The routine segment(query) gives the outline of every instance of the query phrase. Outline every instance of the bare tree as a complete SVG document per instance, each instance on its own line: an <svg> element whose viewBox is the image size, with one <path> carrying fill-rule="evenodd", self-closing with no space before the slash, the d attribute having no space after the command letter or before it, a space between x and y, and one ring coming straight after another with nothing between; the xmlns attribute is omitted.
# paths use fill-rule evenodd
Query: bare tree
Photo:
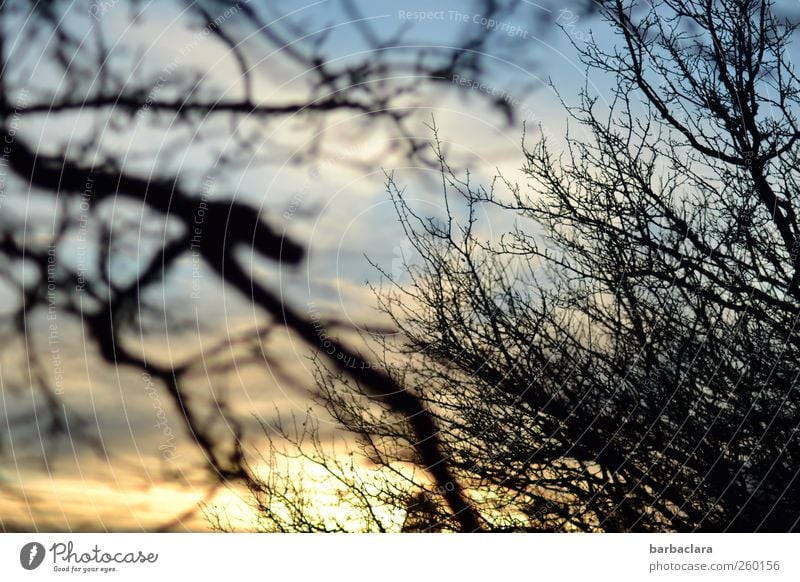
<svg viewBox="0 0 800 582"><path fill-rule="evenodd" d="M652 3L617 0L601 4L600 15L616 33L617 45L575 44L586 66L613 78L611 98L604 101L584 90L577 106L566 106L571 128L562 145L552 138L525 144L525 188L499 178L484 188L451 168L437 145L448 215L439 220L416 214L390 174L387 186L421 262L407 266L409 280L378 291L383 307L403 333L401 341L385 339L374 355L389 375L418 392L437 417L444 454L487 529L499 531L795 531L800 518L798 470L798 290L798 99L800 84L789 57L796 24L774 13L772 2L757 0L664 0ZM332 414L359 436L359 454L392 475L372 499L355 478L349 481L350 496L365 495L365 504L388 504L430 529L451 528L448 515L436 515L444 493L437 482L409 474L407 466L425 466L412 446L414 430L391 420L365 389L332 370L319 379ZM498 240L486 240L479 221L483 207L517 214L519 226ZM424 521L410 509L414 500L426 500ZM283 529L304 526L284 519Z"/></svg>
<svg viewBox="0 0 800 582"><path fill-rule="evenodd" d="M237 199L233 185L222 182L214 187L227 192L207 201L202 194L203 176L235 173L246 163L270 163L275 157L256 157L258 131L290 116L305 128L317 128L338 111L362 115L366 134L379 123L393 128L402 154L425 163L425 149L408 132L409 111L394 104L461 75L479 79L486 72L485 53L498 43L487 27L470 27L453 46L420 48L403 45L408 26L386 39L363 18L356 3L342 2L339 9L351 19L366 55L347 59L328 58L326 42L330 29L308 30L302 20L272 12L268 5L211 0L175 4L187 42L165 66L160 55L149 55L148 35L117 38L103 24L117 18L130 28L161 17L149 3L97 2L80 14L69 2L5 2L0 9L0 64L0 124L3 134L2 263L0 276L14 304L3 313L6 336L22 345L28 378L16 386L9 380L2 389L27 404L0 432L16 436L17 454L28 423L35 421L38 433L31 437L32 447L56 445L68 438L108 461L113 455L92 428L92 419L69 408L54 383L58 371L40 354L47 353L47 337L34 326L37 315L49 313L78 322L101 357L113 367L138 371L162 393L185 423L185 433L197 443L215 484L239 482L258 488L247 457L242 424L221 396L198 389L195 379L205 363L200 355L169 362L148 350L146 339L170 314L158 300L171 275L196 246L203 266L265 314L265 324L210 348L218 370L231 369L226 353L261 351L269 335L285 328L313 348L321 347L321 330L250 271L238 252L244 249L276 265L295 266L304 259L305 247L284 234L278 220ZM333 356L327 360L393 414L407 419L412 446L430 478L443 488L446 512L461 531L481 528L442 450L436 423L419 396L379 369L347 366ZM138 129L167 142L189 135L193 145L207 143L212 151L220 130L229 144L205 172L190 171L169 158L171 147L147 150L134 155L109 139L109 133L126 136ZM305 94L296 101L263 101L253 86L264 78L263 57L278 51L284 62L306 74ZM199 46L221 49L238 69L236 87L223 92L189 55ZM475 11L498 20L516 10L516 2L476 3ZM133 244L138 261L132 273L121 276L116 268L120 250ZM335 353L355 362L364 358L358 350L334 338ZM69 241L83 236L94 251L77 261ZM321 140L313 140L300 157L310 160L321 153ZM202 241L194 241L198 215L203 215ZM262 353L268 364L280 370L280 359ZM141 235L133 242L125 237L126 230Z"/></svg>

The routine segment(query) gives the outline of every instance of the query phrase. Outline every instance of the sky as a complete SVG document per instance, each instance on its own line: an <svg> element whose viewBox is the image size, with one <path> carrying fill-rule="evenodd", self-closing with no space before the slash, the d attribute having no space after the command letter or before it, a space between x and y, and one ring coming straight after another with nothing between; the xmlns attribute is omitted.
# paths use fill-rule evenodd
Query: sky
<svg viewBox="0 0 800 582"><path fill-rule="evenodd" d="M302 266L277 270L270 264L254 262L251 268L296 308L351 321L357 328L379 320L370 284L381 283L379 268L402 278L401 260L415 261L386 191L386 174L391 171L415 210L426 216L442 216L443 202L436 172L390 151L398 136L385 123L370 126L351 112L332 116L324 126L308 125L290 117L264 126L252 124L255 145L250 162L215 176L204 196L232 196L260 207L265 217L282 216L281 226L309 249ZM103 365L78 322L60 321L63 340L57 362L63 373L63 398L105 445L100 452L68 440L54 451L37 446L39 428L34 421L28 431L6 431L15 461L0 468L0 516L43 529L151 529L205 501L247 521L247 511L232 491L209 489L198 472L199 452L179 431L180 423L169 403L139 374ZM521 2L512 16L491 24L465 2L420 0L411 2L360 2L359 7L376 34L389 37L406 28L406 46L446 45L466 33L491 26L494 39L486 56L492 64L480 87L474 79L432 89L407 105L414 110L409 125L414 136L429 140L434 119L449 159L459 167L468 167L476 183L488 183L498 172L513 181L520 181L522 121L534 135L539 124L557 140L566 131L565 113L549 83L570 103L585 84L602 97L611 85L608 77L586 78L570 40L580 44L592 33L603 43L612 40L599 21L555 2ZM100 27L119 50L119 64L142 62L142 70L199 68L214 86L232 99L242 95L242 81L227 47L215 40L199 41L179 2L142 3L142 16L132 22L127 2L111 1L71 5L65 21L72 27ZM171 360L208 349L215 339L247 328L263 319L187 256L157 298L182 326L163 329L146 339L149 352ZM233 144L227 141L225 124L205 123L195 136L178 129L168 133L150 123L147 115L123 128L105 127L101 146L125 153L129 169L142 173L175 168L198 185ZM309 406L309 393L284 383L263 365L243 365L230 378L198 377L197 391L224 391L253 427L278 415L304 414ZM350 15L334 0L311 2L270 2L273 18L288 18L308 31L329 31L324 48L334 58L359 59L365 51ZM308 94L308 76L282 51L268 51L254 38L246 49L261 57L254 65L254 93L265 102L290 102ZM21 346L5 349L0 357L1 409L6 420L31 408L28 370L19 366ZM120 202L114 215L121 241L137 251L119 251L113 258L121 279L147 255L141 231L157 226ZM26 119L21 131L42 151L79 138L87 120L80 115ZM291 337L280 333L268 345L293 375L308 380L312 374L307 350ZM58 87L60 81L30 47L20 44L14 54L29 72L31 87ZM31 195L25 208L8 208L2 219L45 223L54 209ZM486 94L513 99L518 115L513 124L486 104ZM506 215L483 215L481 231L491 241L511 225ZM35 341L47 336L46 314L32 315L28 328ZM201 512L179 520L176 529L208 529ZM323 148L314 161L297 161L315 139ZM318 417L330 438L344 438L328 418ZM66 261L75 259L81 242L75 238L64 250ZM57 363L40 340L41 357L52 369ZM303 472L301 467L282 467L285 472ZM158 89L169 96L170 83Z"/></svg>

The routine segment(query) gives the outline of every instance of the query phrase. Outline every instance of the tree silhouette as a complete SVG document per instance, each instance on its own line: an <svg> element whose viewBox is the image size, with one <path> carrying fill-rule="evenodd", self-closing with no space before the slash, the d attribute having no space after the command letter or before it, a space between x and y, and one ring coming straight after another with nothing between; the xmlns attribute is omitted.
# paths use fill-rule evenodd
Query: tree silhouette
<svg viewBox="0 0 800 582"><path fill-rule="evenodd" d="M53 334L66 321L78 322L85 341L114 369L136 371L163 396L185 424L185 432L199 447L214 484L240 482L254 489L260 487L248 461L243 424L222 396L196 388L208 354L218 357L217 369L230 369L233 350L263 350L265 338L283 328L316 350L328 336L253 272L240 250L282 266L300 265L306 255L304 245L285 234L279 217L241 200L232 181L213 182L220 193L211 201L203 195L204 176L230 175L248 164L270 164L270 158L257 157L261 132L274 122L291 118L302 129L317 129L339 111L361 116L363 136L379 126L392 128L399 153L422 164L431 162L422 143L409 133L409 109L396 103L437 86L453 86L453 77L481 78L486 72L485 54L498 39L486 27L471 27L451 45L405 46L406 27L387 39L364 18L355 2L335 4L351 20L353 33L367 50L349 59L334 58L327 53L328 28L306 29L304 21L276 13L267 5L210 0L169 5L179 11L185 43L166 56L150 53L148 33L116 37L112 23L132 29L162 17L152 6L137 1L92 3L81 13L68 2L5 2L0 9L3 31L0 41L0 125L2 129L2 282L11 302L3 314L6 337L21 345L27 377L17 383L6 377L3 392L28 404L6 419L16 453L3 446L3 455L19 455L23 441L44 451L70 440L108 462L114 455L93 428L92 417L68 406L57 385L61 375L55 344L33 323L39 314L52 315ZM169 309L157 301L186 257L196 257L219 281L265 314L266 324L227 339L200 354L167 360L147 349L147 338L170 318ZM435 420L415 393L381 370L348 366L338 357L326 359L391 413L407 419L414 448L431 479L443 488L446 511L463 531L481 527L443 453ZM294 101L264 99L255 87L264 77L264 56L275 54L305 75L305 93ZM198 47L221 49L236 66L234 89L221 90L197 58ZM173 160L174 151L205 143L214 152L221 131L228 146L202 172L204 161L190 168ZM488 18L502 19L517 9L515 2L476 2L474 10ZM111 138L138 132L145 145L168 144L132 153ZM120 274L119 251L132 243L125 234L135 233L136 265ZM333 338L334 353L356 362L363 357L357 349ZM321 153L321 137L294 157L301 162L312 160ZM265 362L279 371L280 359L262 352ZM511 111L488 99L490 105L511 116ZM32 527L2 522L4 529Z"/></svg>
<svg viewBox="0 0 800 582"><path fill-rule="evenodd" d="M795 531L800 519L798 468L798 281L798 99L800 82L789 59L796 24L776 13L772 2L757 0L666 0L650 3L615 0L601 4L600 15L616 34L616 44L573 41L587 68L613 77L611 98L604 101L584 90L577 106L565 105L571 128L562 143L552 137L524 143L525 188L499 178L485 187L449 167L437 138L433 149L439 159L447 215L442 221L415 213L390 173L387 187L420 261L406 266L409 282L397 281L377 294L402 336L378 339L373 357L394 380L420 394L438 421L444 454L485 528L496 531ZM321 397L336 418L358 436L359 453L383 481L365 488L362 476L343 474L345 494L352 502L404 511L425 499L425 517L408 516L441 529L459 529L441 508L446 489L410 468L426 466L414 447L414 429L386 415L391 409L320 360ZM498 240L487 240L479 220L485 208L516 214L517 226ZM284 518L282 529L304 528ZM325 465L325 451L316 451L315 462ZM377 529L375 520L366 520L362 529Z"/></svg>

